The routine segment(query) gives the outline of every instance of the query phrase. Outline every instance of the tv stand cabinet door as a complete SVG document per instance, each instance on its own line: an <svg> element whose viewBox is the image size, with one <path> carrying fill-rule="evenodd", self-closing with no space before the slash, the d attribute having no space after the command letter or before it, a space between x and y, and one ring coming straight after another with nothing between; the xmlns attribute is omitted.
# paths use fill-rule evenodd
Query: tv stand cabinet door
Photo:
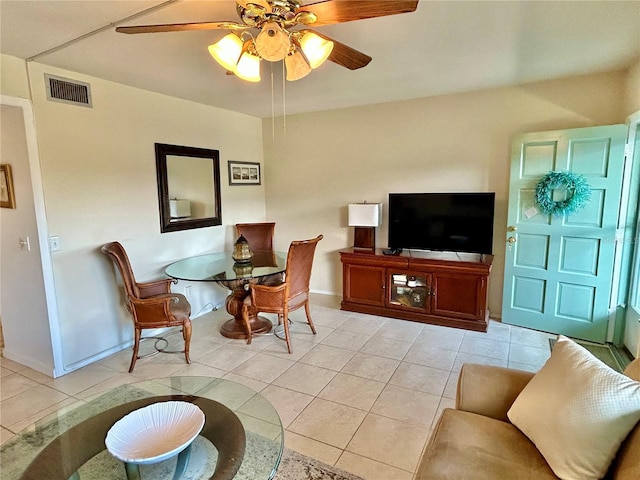
<svg viewBox="0 0 640 480"><path fill-rule="evenodd" d="M376 306L385 306L385 276L386 272L384 267L344 263L343 266L343 302L353 303Z"/></svg>
<svg viewBox="0 0 640 480"><path fill-rule="evenodd" d="M485 321L486 308L487 282L485 275L479 275L459 273L433 272L432 277L431 314L443 317L456 318L481 322Z"/></svg>

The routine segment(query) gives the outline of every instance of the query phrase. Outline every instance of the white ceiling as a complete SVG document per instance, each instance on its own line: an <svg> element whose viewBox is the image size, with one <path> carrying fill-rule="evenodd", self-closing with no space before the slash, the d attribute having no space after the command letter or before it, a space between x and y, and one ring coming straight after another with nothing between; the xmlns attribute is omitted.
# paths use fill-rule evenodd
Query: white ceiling
<svg viewBox="0 0 640 480"><path fill-rule="evenodd" d="M114 32L115 25L174 23L228 20L238 21L234 1L222 0L199 1L117 0L0 0L0 49L3 53L153 91L263 118L284 113L291 114L378 103L488 88L624 68L640 59L640 0L616 1L420 1L416 12L380 18L363 20L317 28L320 32L372 56L374 60L366 67L352 72L329 61L298 82L286 82L284 101L281 63L262 62L262 81L258 84L249 83L229 75L208 55L207 46L223 36L225 31L198 31L126 35ZM127 22L123 19L155 6L160 7Z"/></svg>

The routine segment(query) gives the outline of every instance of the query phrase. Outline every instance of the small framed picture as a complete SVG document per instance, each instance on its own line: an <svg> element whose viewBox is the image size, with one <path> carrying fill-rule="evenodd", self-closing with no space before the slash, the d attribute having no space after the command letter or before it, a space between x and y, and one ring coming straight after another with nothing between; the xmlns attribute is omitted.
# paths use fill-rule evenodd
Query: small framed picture
<svg viewBox="0 0 640 480"><path fill-rule="evenodd" d="M229 185L261 185L261 178L260 163L254 162L228 161L228 165Z"/></svg>
<svg viewBox="0 0 640 480"><path fill-rule="evenodd" d="M5 208L15 209L15 199L11 166L8 164L0 164L0 207Z"/></svg>

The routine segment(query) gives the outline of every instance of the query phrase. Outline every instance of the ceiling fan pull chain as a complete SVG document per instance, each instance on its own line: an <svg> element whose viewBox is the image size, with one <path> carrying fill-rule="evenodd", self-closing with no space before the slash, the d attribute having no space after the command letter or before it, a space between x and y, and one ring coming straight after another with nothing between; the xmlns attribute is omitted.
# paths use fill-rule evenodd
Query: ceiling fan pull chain
<svg viewBox="0 0 640 480"><path fill-rule="evenodd" d="M283 134L286 138L286 82L285 78L286 76L285 67L285 63L281 61L282 67L282 87L283 109Z"/></svg>
<svg viewBox="0 0 640 480"><path fill-rule="evenodd" d="M272 139L275 143L275 110L274 87L274 82L273 63L271 63L270 66L271 89L271 102L272 124Z"/></svg>

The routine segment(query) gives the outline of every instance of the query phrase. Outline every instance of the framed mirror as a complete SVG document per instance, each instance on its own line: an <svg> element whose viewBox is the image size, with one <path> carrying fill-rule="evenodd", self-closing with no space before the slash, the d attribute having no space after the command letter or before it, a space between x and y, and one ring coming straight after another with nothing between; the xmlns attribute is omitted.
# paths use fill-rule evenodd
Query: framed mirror
<svg viewBox="0 0 640 480"><path fill-rule="evenodd" d="M222 223L221 210L219 152L216 150L156 143L155 148L161 233L219 225Z"/></svg>

